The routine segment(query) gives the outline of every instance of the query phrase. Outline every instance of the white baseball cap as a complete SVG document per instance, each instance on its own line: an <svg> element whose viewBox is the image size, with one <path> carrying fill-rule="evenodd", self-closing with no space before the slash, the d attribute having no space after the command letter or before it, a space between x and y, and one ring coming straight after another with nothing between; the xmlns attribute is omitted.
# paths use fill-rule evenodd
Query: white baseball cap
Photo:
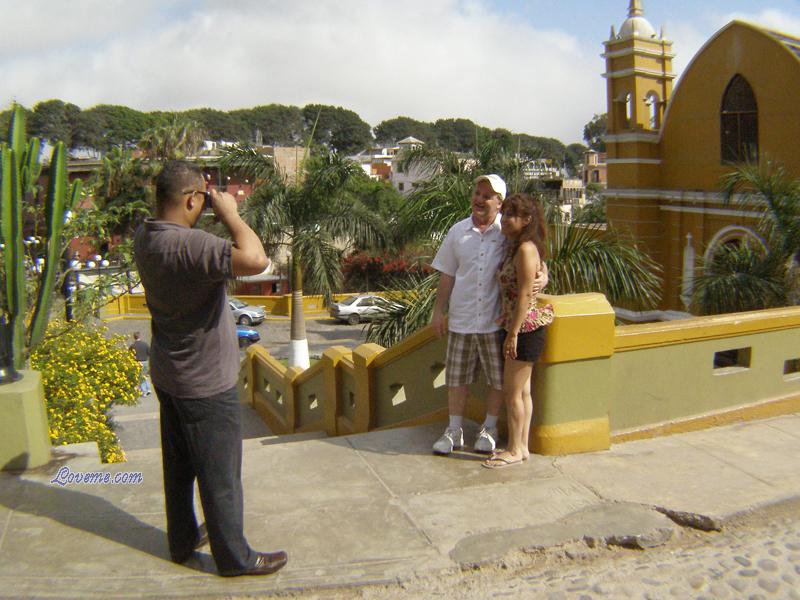
<svg viewBox="0 0 800 600"><path fill-rule="evenodd" d="M501 200L505 199L507 191L506 183L504 181L498 174L490 174L488 175L481 175L475 179L475 184L481 181L487 181L494 192L500 196Z"/></svg>

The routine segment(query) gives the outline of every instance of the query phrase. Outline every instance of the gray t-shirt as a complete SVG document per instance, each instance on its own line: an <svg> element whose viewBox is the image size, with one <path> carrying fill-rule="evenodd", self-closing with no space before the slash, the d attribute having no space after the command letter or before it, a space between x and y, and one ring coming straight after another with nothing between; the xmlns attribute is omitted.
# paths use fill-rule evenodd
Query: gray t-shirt
<svg viewBox="0 0 800 600"><path fill-rule="evenodd" d="M228 306L225 281L233 277L231 252L232 242L203 231L148 218L135 233L134 255L146 296L146 300L152 319L152 333L150 357L151 378L155 386L174 396L184 398L203 398L228 390L236 384L239 368L239 355L235 324Z"/></svg>

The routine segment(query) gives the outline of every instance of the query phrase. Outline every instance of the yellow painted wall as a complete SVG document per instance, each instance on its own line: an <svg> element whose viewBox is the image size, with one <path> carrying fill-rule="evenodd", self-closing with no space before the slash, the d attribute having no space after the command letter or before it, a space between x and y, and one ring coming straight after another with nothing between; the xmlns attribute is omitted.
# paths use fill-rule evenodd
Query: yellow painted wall
<svg viewBox="0 0 800 600"><path fill-rule="evenodd" d="M746 78L754 90L758 104L759 152L762 160L767 156L783 164L791 173L800 176L800 59L768 33L750 24L734 22L721 29L693 59L671 96L663 122L660 144L632 142L609 142L609 158L661 158L661 165L608 164L608 189L678 191L680 199L624 198L608 197L607 209L611 228L629 231L641 242L663 269L664 281L661 308L683 309L680 293L686 235L691 232L698 267L702 267L702 258L716 234L730 224L755 229L754 219L748 217L714 212L726 208L716 196L721 187L720 178L733 169L732 165L722 164L720 146L720 114L723 95L731 79L738 74ZM647 78L630 76L629 80L612 80L609 85L609 111L619 107L610 101L617 93L611 89L635 88L638 99L646 94ZM652 66L652 59L636 56L638 67ZM709 193L708 198L696 199L696 192ZM683 213L661 207L689 209Z"/></svg>
<svg viewBox="0 0 800 600"><path fill-rule="evenodd" d="M800 374L795 366L800 357L796 339L800 330L800 306L653 324L614 327L614 313L605 298L597 293L546 297L555 307L556 319L548 329L546 349L534 371L534 422L530 442L532 450L545 454L566 454L607 448L612 439L627 439L800 410ZM437 338L428 326L389 350L368 343L351 351L339 346L326 350L321 361L306 371L285 368L257 345L248 349L248 399L276 434L317 429L340 435L384 428L445 421L447 413L446 391L443 385L444 339ZM746 367L713 369L714 353L739 348L751 348L750 362ZM466 416L476 420L483 419L486 388L482 383L472 388Z"/></svg>
<svg viewBox="0 0 800 600"><path fill-rule="evenodd" d="M759 150L762 158L767 154L784 164L792 173L800 173L800 60L768 34L749 24L734 22L718 33L694 59L683 75L673 95L666 118L662 141L662 188L718 191L720 176L729 171L731 166L721 164L720 143L720 114L722 97L731 79L737 74L743 75L752 87L758 104Z"/></svg>

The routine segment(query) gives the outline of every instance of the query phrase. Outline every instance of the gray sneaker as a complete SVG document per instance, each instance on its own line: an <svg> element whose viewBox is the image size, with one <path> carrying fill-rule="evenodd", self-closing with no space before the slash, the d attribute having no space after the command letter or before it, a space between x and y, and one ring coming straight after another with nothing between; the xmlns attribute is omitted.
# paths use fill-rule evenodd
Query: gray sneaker
<svg viewBox="0 0 800 600"><path fill-rule="evenodd" d="M440 438L433 444L433 453L440 455L448 455L455 449L460 449L464 445L463 434L463 430L460 428L454 428L452 429L448 427Z"/></svg>
<svg viewBox="0 0 800 600"><path fill-rule="evenodd" d="M479 453L491 454L495 450L498 437L498 429L495 427L482 427L474 445L474 450Z"/></svg>

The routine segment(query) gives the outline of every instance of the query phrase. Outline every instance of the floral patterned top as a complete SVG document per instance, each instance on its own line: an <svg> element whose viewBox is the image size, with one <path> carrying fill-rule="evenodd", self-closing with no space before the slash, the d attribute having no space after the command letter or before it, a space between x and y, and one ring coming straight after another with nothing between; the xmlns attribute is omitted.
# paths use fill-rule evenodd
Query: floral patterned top
<svg viewBox="0 0 800 600"><path fill-rule="evenodd" d="M500 290L502 307L500 319L496 322L507 331L514 317L514 311L519 293L515 267L513 259L516 247L512 245L509 249L497 274ZM526 333L548 325L554 320L554 307L550 304L540 306L537 301L537 297L535 294L530 301L525 318L520 328L520 333Z"/></svg>

